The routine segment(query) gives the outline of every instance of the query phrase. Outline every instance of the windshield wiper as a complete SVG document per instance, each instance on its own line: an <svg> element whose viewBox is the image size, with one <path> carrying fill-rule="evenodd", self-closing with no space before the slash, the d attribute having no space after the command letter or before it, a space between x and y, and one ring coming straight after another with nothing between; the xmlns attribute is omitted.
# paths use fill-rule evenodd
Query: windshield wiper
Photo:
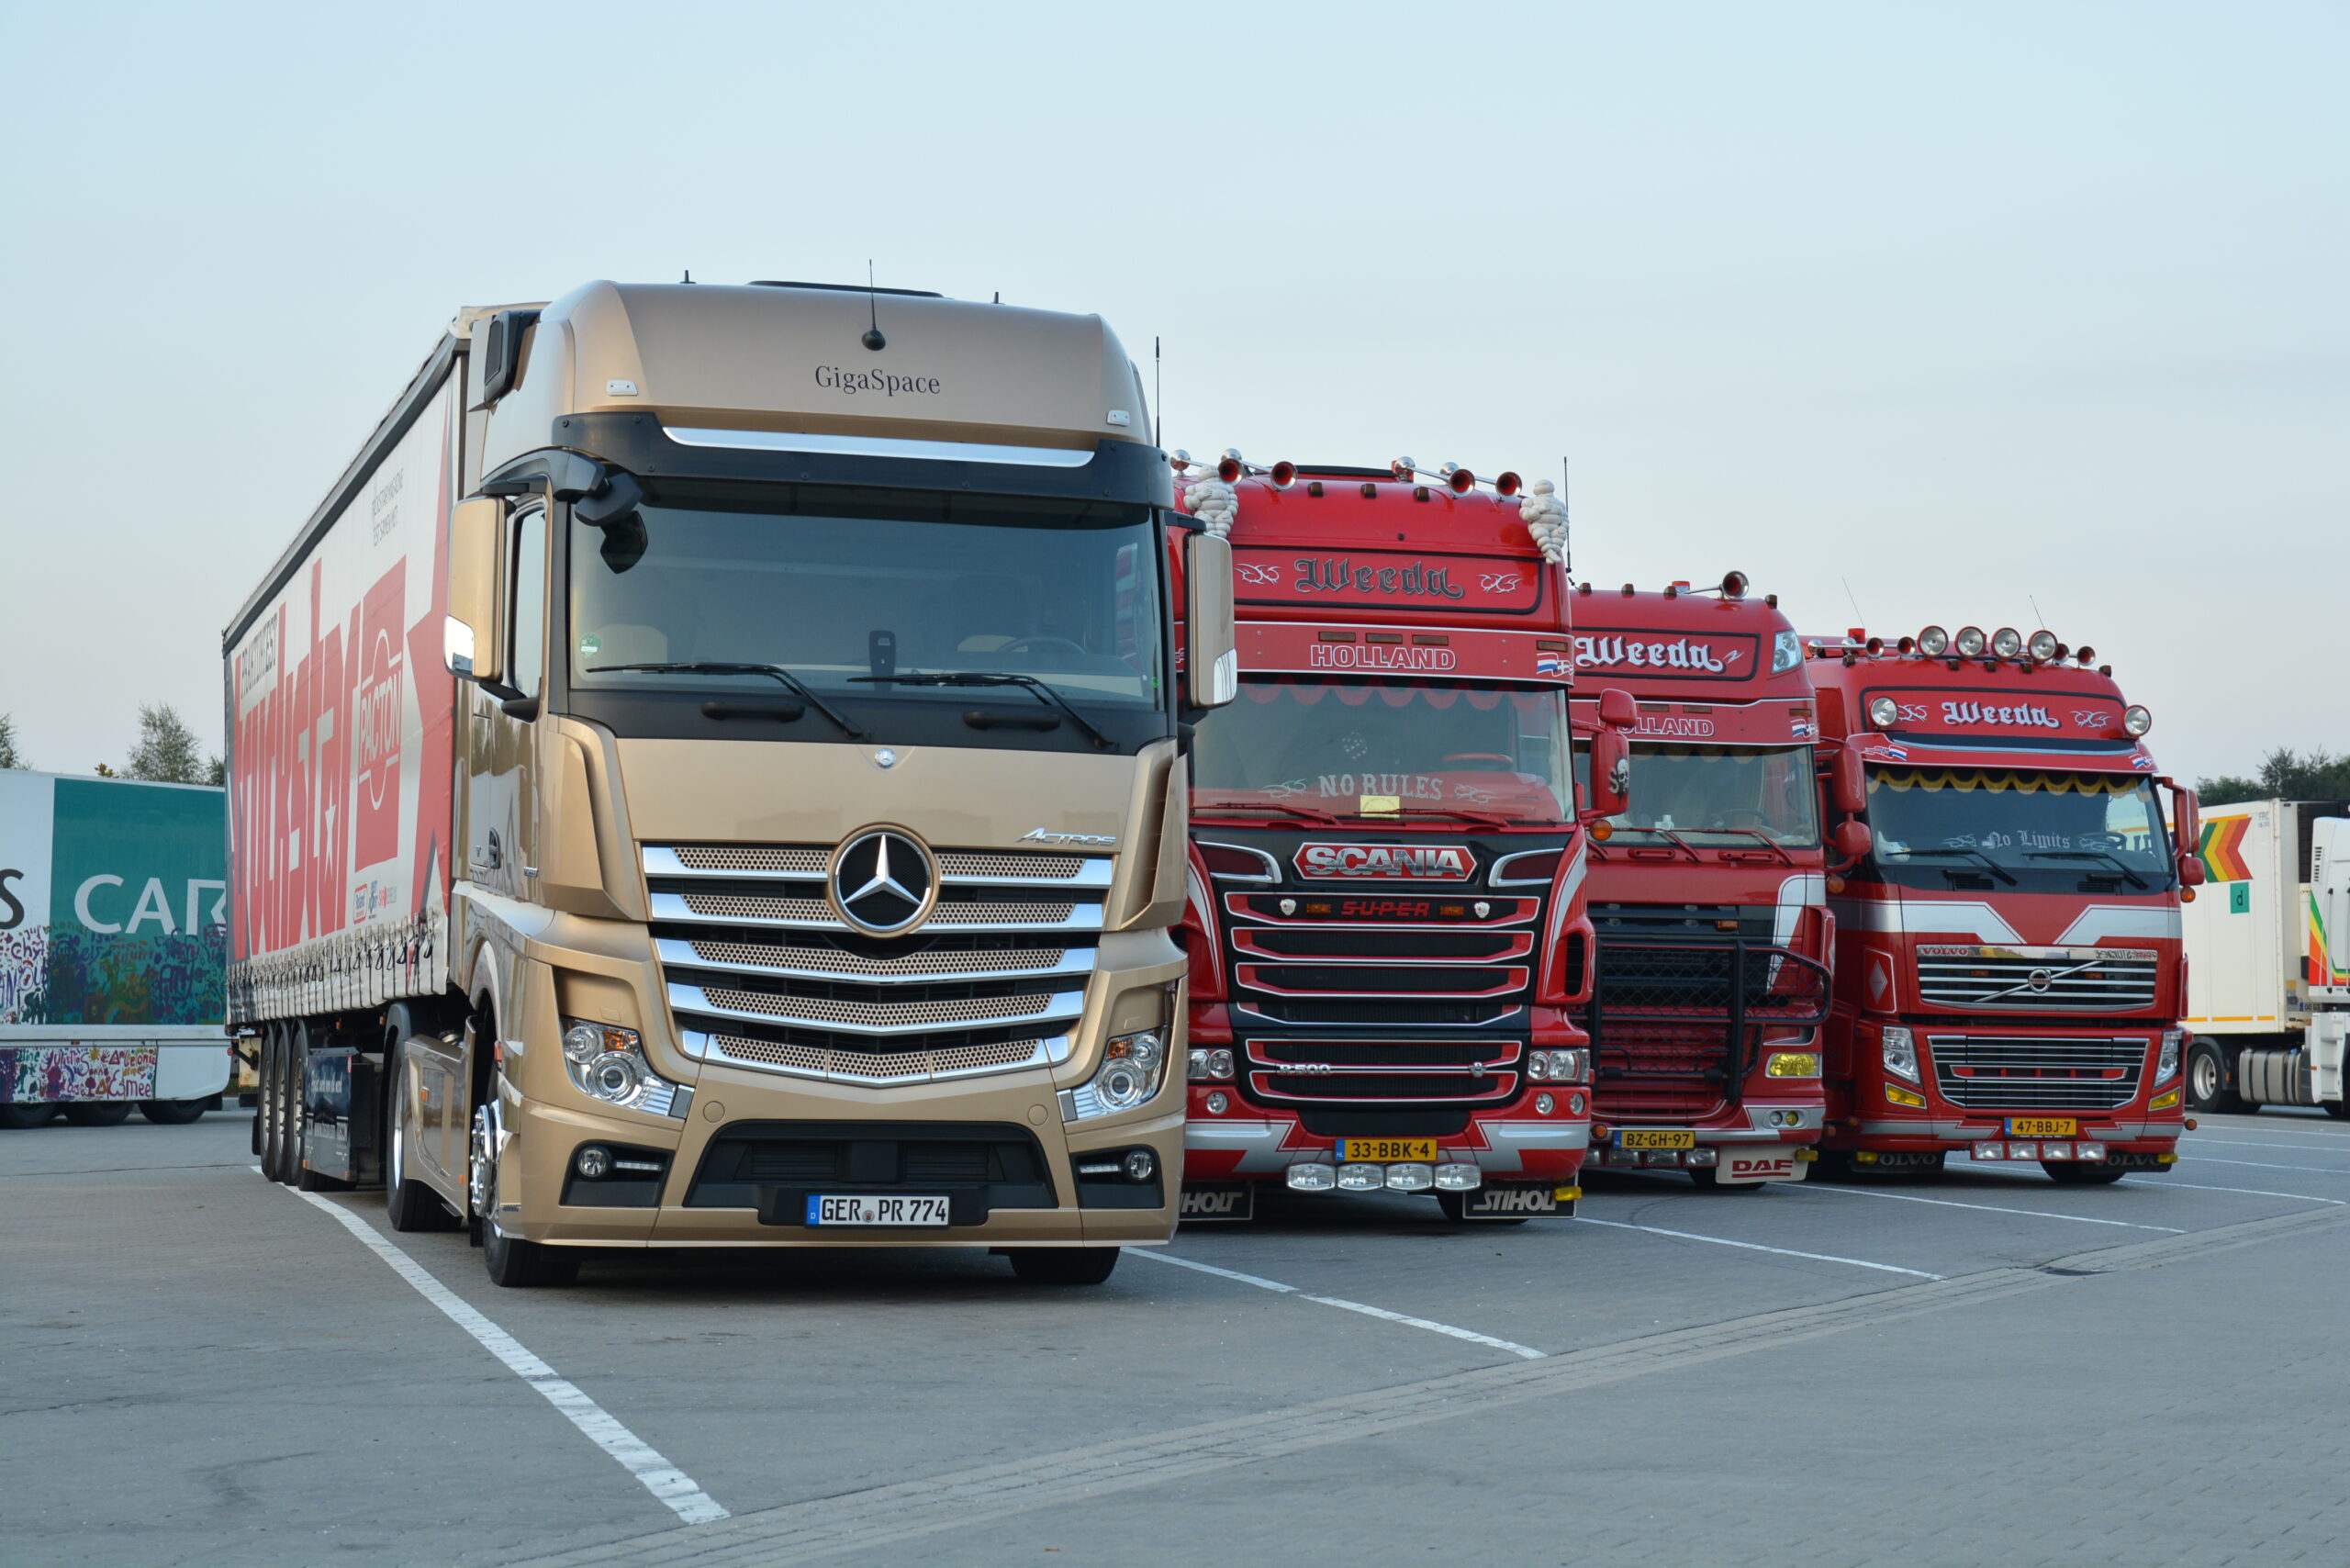
<svg viewBox="0 0 2350 1568"><path fill-rule="evenodd" d="M1027 689L1050 706L1059 709L1102 749L1115 749L1116 744L1048 683L1030 675L1002 672L945 671L900 673L886 676L869 675L846 678L853 682L913 685L953 686L1016 686Z"/></svg>
<svg viewBox="0 0 2350 1568"><path fill-rule="evenodd" d="M1372 812L1361 811L1347 814L1358 820L1391 816L1438 816L1468 821L1497 829L1505 829L1515 824L1511 819L1494 813L1447 806L1429 807L1420 806L1412 807L1399 806L1392 809Z"/></svg>
<svg viewBox="0 0 2350 1568"><path fill-rule="evenodd" d="M2125 863L2109 851L2091 849L2064 850L2043 849L2020 851L2027 857L2085 857L2103 860L2112 865L2133 886L2143 890L2148 889L2151 884Z"/></svg>
<svg viewBox="0 0 2350 1568"><path fill-rule="evenodd" d="M2010 885L2016 884L2017 880L2013 874L1986 854L1976 848L1947 846L1939 847L1915 848L1903 852L1909 857L1951 855L1969 857L1979 861L1996 876Z"/></svg>
<svg viewBox="0 0 2350 1568"><path fill-rule="evenodd" d="M1191 811L1227 811L1249 813L1274 813L1293 816L1334 827L1343 826L1339 818L1331 813L1312 808L1279 803L1250 801L1195 801L1191 804Z"/></svg>
<svg viewBox="0 0 2350 1568"><path fill-rule="evenodd" d="M803 680L784 666L766 663L696 662L640 663L587 667L588 673L646 673L725 675L762 675L774 678L814 708L852 738L864 741L869 734L851 722L811 689Z"/></svg>
<svg viewBox="0 0 2350 1568"><path fill-rule="evenodd" d="M1777 856L1784 864L1792 865L1796 862L1784 846L1762 830L1749 828L1711 827L1703 830L1694 829L1688 831L1710 834L1739 834L1751 837Z"/></svg>

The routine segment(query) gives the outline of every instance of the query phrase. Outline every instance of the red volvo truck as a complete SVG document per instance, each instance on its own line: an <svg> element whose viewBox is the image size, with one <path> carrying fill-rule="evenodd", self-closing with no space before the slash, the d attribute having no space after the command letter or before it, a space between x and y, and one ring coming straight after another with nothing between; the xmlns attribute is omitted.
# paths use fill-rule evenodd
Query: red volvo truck
<svg viewBox="0 0 2350 1568"><path fill-rule="evenodd" d="M1575 1012L1588 998L1591 946L1568 701L1574 682L1561 507L1545 482L1525 494L1514 474L1484 486L1460 469L1248 466L1228 453L1213 476L1177 454L1179 504L1232 543L1240 698L1198 721L1192 756L1192 879L1185 929L1191 972L1190 1100L1183 1214L1193 1219L1245 1219L1264 1183L1304 1193L1431 1192L1456 1221L1572 1214L1589 1136L1589 1051ZM1624 734L1601 725L1599 807L1620 810ZM1610 713L1628 723L1630 700L1618 697Z"/></svg>
<svg viewBox="0 0 2350 1568"><path fill-rule="evenodd" d="M1818 1032L1828 1014L1833 924L1825 908L1825 868L1813 769L1818 724L1799 639L1772 597L1750 599L1746 576L1732 571L1713 589L1675 583L1662 592L1579 590L1572 611L1577 677L1630 692L1639 712L1630 738L1631 809L1593 830L1587 890L1598 956L1595 984L1582 1014L1595 1056L1595 1166L1685 1169L1699 1185L1740 1191L1804 1177L1825 1117Z"/></svg>
<svg viewBox="0 0 2350 1568"><path fill-rule="evenodd" d="M2084 648L2074 655L2050 633L1930 627L1889 645L1861 632L1807 644L1821 724L1823 798L1833 812L1871 828L1867 853L1830 875L1830 902L1840 929L1827 1058L1829 1116L1822 1155L1842 1170L1939 1169L1953 1149L1979 1160L2035 1162L2060 1182L2098 1182L2171 1164L2182 1126L2183 1000L2188 987L2179 905L2199 880L2194 794L2160 777L2143 739L2153 722Z"/></svg>

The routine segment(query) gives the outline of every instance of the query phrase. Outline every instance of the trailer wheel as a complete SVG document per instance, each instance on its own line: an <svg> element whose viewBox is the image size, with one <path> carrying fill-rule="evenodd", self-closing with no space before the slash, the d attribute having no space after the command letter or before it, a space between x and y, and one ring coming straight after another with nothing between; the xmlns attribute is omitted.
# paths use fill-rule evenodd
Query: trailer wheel
<svg viewBox="0 0 2350 1568"><path fill-rule="evenodd" d="M405 1155L405 1133L401 1114L405 1093L406 1054L403 1042L393 1045L386 1080L386 1124L384 1148L387 1218L393 1229L399 1232L441 1231L455 1228L459 1221L431 1186L408 1176Z"/></svg>
<svg viewBox="0 0 2350 1568"><path fill-rule="evenodd" d="M2226 1059L2218 1047L2199 1041L2191 1048L2188 1069L2188 1098L2194 1110L2217 1114L2239 1113L2255 1109L2232 1088Z"/></svg>
<svg viewBox="0 0 2350 1568"><path fill-rule="evenodd" d="M209 1106L209 1101L205 1099L177 1101L150 1101L140 1103L138 1108L143 1117L152 1124L173 1126L192 1124L199 1119Z"/></svg>
<svg viewBox="0 0 2350 1568"><path fill-rule="evenodd" d="M116 1102L74 1102L66 1103L62 1112L71 1125L92 1127L118 1126L128 1120L133 1108L133 1102L119 1101Z"/></svg>
<svg viewBox="0 0 2350 1568"><path fill-rule="evenodd" d="M285 1144L288 1183L302 1191L326 1191L341 1184L308 1170L306 1166L308 1139L307 1089L307 1066L310 1047L309 1029L305 1024L294 1030L292 1049L288 1053L287 1089L287 1135Z"/></svg>
<svg viewBox="0 0 2350 1568"><path fill-rule="evenodd" d="M0 1129L14 1130L32 1130L44 1126L56 1114L58 1108L54 1103L45 1102L21 1103L0 1103Z"/></svg>
<svg viewBox="0 0 2350 1568"><path fill-rule="evenodd" d="M2116 1162L2046 1161L2039 1162L2051 1180L2061 1184L2107 1184L2119 1181L2130 1169Z"/></svg>
<svg viewBox="0 0 2350 1568"><path fill-rule="evenodd" d="M1025 1282L1058 1285L1097 1285L1108 1280L1118 1261L1119 1248L1015 1248L1007 1252L1015 1276Z"/></svg>
<svg viewBox="0 0 2350 1568"><path fill-rule="evenodd" d="M286 1183L290 1180L287 1163L287 1064L290 1049L290 1027L282 1022L270 1026L263 1048L261 1097L258 1118L263 1143L262 1162L264 1175L273 1182Z"/></svg>

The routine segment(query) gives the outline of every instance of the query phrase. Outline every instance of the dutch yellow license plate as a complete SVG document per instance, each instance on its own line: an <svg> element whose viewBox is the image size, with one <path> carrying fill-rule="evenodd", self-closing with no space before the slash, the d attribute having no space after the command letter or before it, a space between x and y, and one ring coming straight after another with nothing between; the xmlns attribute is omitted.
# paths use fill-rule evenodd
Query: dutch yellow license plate
<svg viewBox="0 0 2350 1568"><path fill-rule="evenodd" d="M1432 1162L1438 1159L1438 1142L1432 1138L1347 1138L1337 1140L1336 1154L1340 1162Z"/></svg>
<svg viewBox="0 0 2350 1568"><path fill-rule="evenodd" d="M2072 1137L2077 1134L2077 1119L2065 1117L2010 1117L2006 1120L2007 1136L2031 1137Z"/></svg>
<svg viewBox="0 0 2350 1568"><path fill-rule="evenodd" d="M1688 1149L1695 1148L1695 1132L1687 1129L1624 1129L1617 1134L1617 1139L1618 1148L1631 1149Z"/></svg>

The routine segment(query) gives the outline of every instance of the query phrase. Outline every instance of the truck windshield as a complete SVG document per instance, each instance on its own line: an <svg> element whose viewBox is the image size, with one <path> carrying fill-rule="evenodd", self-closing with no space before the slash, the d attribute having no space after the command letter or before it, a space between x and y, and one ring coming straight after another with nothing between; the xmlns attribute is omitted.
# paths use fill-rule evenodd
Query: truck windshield
<svg viewBox="0 0 2350 1568"><path fill-rule="evenodd" d="M1670 843L1673 837L1689 844L1728 848L1762 840L1784 847L1810 847L1819 843L1811 753L1807 747L1740 748L1635 742L1631 750L1630 811L1611 820L1614 839L1638 843ZM1587 779L1588 746L1577 748L1577 778Z"/></svg>
<svg viewBox="0 0 2350 1568"><path fill-rule="evenodd" d="M1281 676L1246 679L1237 700L1203 717L1198 726L1192 760L1194 808L1296 809L1337 817L1461 813L1551 824L1569 819L1567 723L1562 692L1501 682L1416 683L1374 677Z"/></svg>
<svg viewBox="0 0 2350 1568"><path fill-rule="evenodd" d="M969 690L875 682L888 674L988 672L1035 678L1083 707L1156 708L1162 700L1160 590L1150 509L1137 504L770 484L647 481L647 502L627 521L604 529L572 523L569 574L569 680L579 690L676 689L681 685L776 692L774 682L756 674L671 676L610 670L619 665L735 663L781 666L814 689L861 704L896 700L972 701Z"/></svg>
<svg viewBox="0 0 2350 1568"><path fill-rule="evenodd" d="M1873 859L1894 879L1913 885L1943 887L1952 874L1989 879L2002 887L2044 891L2058 884L2069 889L2085 878L2114 879L2132 892L2167 886L2171 875L2166 835L2150 779L2138 776L1959 768L1873 768L1868 780L1868 817L1874 836Z"/></svg>

